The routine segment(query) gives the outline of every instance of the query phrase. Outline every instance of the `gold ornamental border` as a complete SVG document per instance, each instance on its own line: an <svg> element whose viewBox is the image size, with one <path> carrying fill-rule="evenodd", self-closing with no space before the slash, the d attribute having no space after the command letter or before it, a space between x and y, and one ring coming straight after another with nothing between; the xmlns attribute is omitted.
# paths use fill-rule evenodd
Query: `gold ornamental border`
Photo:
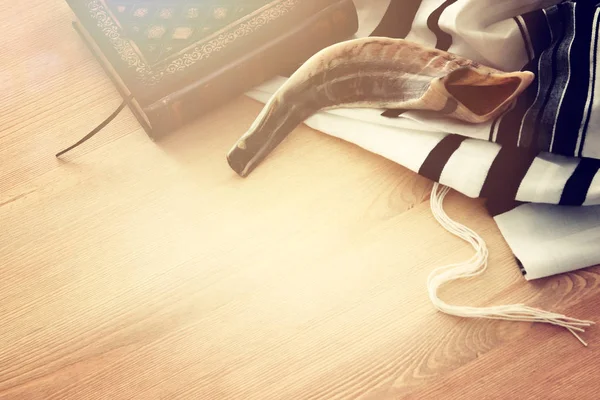
<svg viewBox="0 0 600 400"><path fill-rule="evenodd" d="M183 70L201 60L209 57L237 39L256 31L291 10L299 4L301 0L276 0L266 5L231 25L222 29L199 42L155 65L149 65L128 39L122 38L120 29L112 18L111 14L103 0L88 0L87 4L91 17L97 21L97 25L129 68L134 68L140 81L147 85L156 85L166 76Z"/></svg>

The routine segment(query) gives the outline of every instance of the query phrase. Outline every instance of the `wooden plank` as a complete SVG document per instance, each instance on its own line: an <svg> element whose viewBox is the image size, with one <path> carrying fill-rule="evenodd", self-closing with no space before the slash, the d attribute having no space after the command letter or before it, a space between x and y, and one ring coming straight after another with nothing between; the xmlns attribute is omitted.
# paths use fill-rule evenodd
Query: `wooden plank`
<svg viewBox="0 0 600 400"><path fill-rule="evenodd" d="M429 181L376 155L301 126L246 179L239 178L227 165L224 155L259 112L261 105L243 96L157 144L150 140L127 109L101 133L61 160L54 159L55 152L78 139L119 105L119 96L71 27L70 12L62 1L34 0L26 3L3 0L0 20L18 36L0 36L1 80L6 96L0 98L0 227L0 399L275 399L514 398L521 394L531 398L591 398L600 385L594 380L600 340L594 327L585 336L591 347L585 348L563 329L533 324L459 319L438 313L430 304L424 282L434 267L468 258L472 253L468 245L444 231L431 215L428 202ZM441 292L447 301L476 305L523 303L598 321L598 268L531 282L524 281L502 237L480 201L452 193L447 200L448 214L479 232L487 242L491 253L489 271L476 281L455 283Z"/></svg>

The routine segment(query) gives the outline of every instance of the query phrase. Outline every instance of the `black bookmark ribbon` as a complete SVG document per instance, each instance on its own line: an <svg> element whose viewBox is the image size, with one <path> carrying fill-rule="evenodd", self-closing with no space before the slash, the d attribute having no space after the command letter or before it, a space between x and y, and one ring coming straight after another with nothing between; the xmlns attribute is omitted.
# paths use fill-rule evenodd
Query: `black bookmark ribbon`
<svg viewBox="0 0 600 400"><path fill-rule="evenodd" d="M125 107L129 103L127 102L133 98L133 96L129 96L129 97L125 99L113 113L105 120L89 133L77 142L69 147L63 150L56 154L56 157L59 157L67 152L80 145L91 138L95 135L113 120Z"/></svg>

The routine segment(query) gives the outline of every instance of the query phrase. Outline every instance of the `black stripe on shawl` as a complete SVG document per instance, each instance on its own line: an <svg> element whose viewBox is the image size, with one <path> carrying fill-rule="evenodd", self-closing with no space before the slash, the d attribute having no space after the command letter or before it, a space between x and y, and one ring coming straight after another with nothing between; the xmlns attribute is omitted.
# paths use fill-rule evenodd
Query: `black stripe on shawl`
<svg viewBox="0 0 600 400"><path fill-rule="evenodd" d="M525 28L518 23L525 47L529 48L528 42L531 42L533 50L532 55L522 69L522 71L529 71L534 73L534 78L532 82L519 97L517 97L515 106L502 118L498 117L494 123L498 125L495 142L503 146L515 146L517 145L526 147L533 146L532 135L525 132L523 132L519 142L519 136L521 129L521 125L526 113L535 101L540 81L539 80L538 65L541 54L550 44L551 34L544 12L541 10L535 10L521 16L525 24ZM495 125L490 132L490 139L492 141Z"/></svg>
<svg viewBox="0 0 600 400"><path fill-rule="evenodd" d="M414 19L421 4L422 0L391 0L387 10L375 30L368 36L375 37L405 38L411 30Z"/></svg>
<svg viewBox="0 0 600 400"><path fill-rule="evenodd" d="M536 10L526 13L521 16L529 34L529 39L533 47L534 57L539 55L550 45L551 37L550 29L547 23L544 12L541 10Z"/></svg>
<svg viewBox="0 0 600 400"><path fill-rule="evenodd" d="M439 26L439 20L442 14L446 9L448 7L456 2L458 0L447 0L431 13L427 20L427 25L431 32L435 34L437 40L435 48L442 50L447 51L452 44L452 36L449 34L441 30Z"/></svg>
<svg viewBox="0 0 600 400"><path fill-rule="evenodd" d="M592 43L592 30L595 8L591 3L580 2L572 4L575 9L575 37L571 47L570 60L570 70L569 83L563 99L556 124L555 134L552 152L569 156L575 155L579 132L584 115L585 107L588 95L588 88L590 84L590 71L589 56Z"/></svg>
<svg viewBox="0 0 600 400"><path fill-rule="evenodd" d="M488 212L490 216L495 217L501 214L511 211L516 208L524 204L528 204L528 202L511 201L507 201L504 199L486 199L485 205Z"/></svg>
<svg viewBox="0 0 600 400"><path fill-rule="evenodd" d="M530 49L529 41L528 36L525 30L525 28L521 23L519 18L515 17L513 17L513 19L517 25L524 42L524 46L526 50L528 58L526 59L531 60L534 58L534 54L532 53L533 49Z"/></svg>
<svg viewBox="0 0 600 400"><path fill-rule="evenodd" d="M461 135L453 134L449 134L440 141L431 151L421 166L418 172L421 175L436 182L439 182L443 169L452 155L460 146L466 137Z"/></svg>
<svg viewBox="0 0 600 400"><path fill-rule="evenodd" d="M567 182L565 186L559 203L560 205L575 206L581 206L585 200L591 184L594 178L600 169L600 160L598 159L582 158L580 162Z"/></svg>
<svg viewBox="0 0 600 400"><path fill-rule="evenodd" d="M540 91L541 95L534 107L537 111L537 115L535 115L535 121L531 127L533 135L537 138L534 143L541 151L550 151L550 147L552 139L553 123L556 112L555 106L557 97L562 95L562 88L557 82L557 78L565 73L562 71L558 71L558 50L561 46L566 36L565 22L563 18L564 13L569 12L568 8L555 6L548 9L547 12L548 22L551 27L553 36L551 45L544 53L548 52L550 56L546 55L542 57L539 73L540 75L544 74L548 77L545 79L540 79Z"/></svg>
<svg viewBox="0 0 600 400"><path fill-rule="evenodd" d="M594 40L593 45L594 47L592 51L593 57L593 63L591 84L592 86L589 105L588 110L586 110L587 115L584 124L580 146L578 153L578 157L582 157L586 136L593 105L595 94L596 67L597 62L598 38L598 29L594 33Z"/></svg>
<svg viewBox="0 0 600 400"><path fill-rule="evenodd" d="M494 141L494 134L495 128L498 123L498 121L502 118L502 114L501 116L499 116L494 119L492 124L490 128L488 140L490 141Z"/></svg>
<svg viewBox="0 0 600 400"><path fill-rule="evenodd" d="M534 73L534 78L532 82L515 101L515 106L511 109L503 116L498 117L497 124L498 125L495 142L504 146L514 146L518 145L526 147L532 145L527 140L523 140L526 135L519 140L519 135L521 128L522 121L526 113L535 101L539 84L539 79L537 71L537 64L540 58L536 57L527 63L521 71L529 71ZM493 136L493 130L489 133Z"/></svg>
<svg viewBox="0 0 600 400"><path fill-rule="evenodd" d="M533 14L542 14L546 27L545 31L536 26L526 26L532 43L535 43L535 58L527 64L527 69L531 68L535 75L534 81L525 92L523 97L527 98L528 102L521 107L515 107L515 111L509 118L502 121L498 130L497 142L505 146L516 146L529 147L547 151L549 149L551 130L545 131L539 131L539 120L543 112L543 106L547 101L556 76L554 57L554 53L564 30L560 21L558 8L554 6ZM541 23L538 17L533 18L526 14L522 17L525 22L534 19L535 24ZM546 40L546 33L550 39L551 29L554 36L550 40ZM541 49L541 43L547 44L547 48ZM539 28L541 33L534 31Z"/></svg>
<svg viewBox="0 0 600 400"><path fill-rule="evenodd" d="M534 58L521 70L533 72L535 75L532 82L515 101L515 106L505 114L497 118L495 122L498 125L495 142L504 146L515 146L518 144L526 147L530 144L526 142L519 142L519 136L522 120L527 111L535 101L539 81L537 71L537 65L538 59ZM492 139L495 126L493 125L490 132L490 139Z"/></svg>
<svg viewBox="0 0 600 400"><path fill-rule="evenodd" d="M564 153L566 149L560 147L561 142L556 142L556 136L557 130L555 129L560 112L560 108L564 103L564 98L566 90L571 83L571 76L573 72L571 69L571 62L573 58L571 53L576 33L576 24L574 16L575 6L573 2L569 2L558 6L557 22L553 24L559 32L561 38L554 48L552 62L553 80L552 85L549 90L546 102L542 108L540 119L538 121L537 130L541 133L546 133L546 135L539 135L545 137L544 149L556 154L573 156L573 151ZM577 138L577 131L573 132L569 132L567 136L571 136L574 148Z"/></svg>
<svg viewBox="0 0 600 400"><path fill-rule="evenodd" d="M487 208L491 215L495 216L515 208L520 203L515 200L520 185L535 158L540 153L535 150L512 146L502 146L500 150L491 165L483 185L479 196L487 199Z"/></svg>

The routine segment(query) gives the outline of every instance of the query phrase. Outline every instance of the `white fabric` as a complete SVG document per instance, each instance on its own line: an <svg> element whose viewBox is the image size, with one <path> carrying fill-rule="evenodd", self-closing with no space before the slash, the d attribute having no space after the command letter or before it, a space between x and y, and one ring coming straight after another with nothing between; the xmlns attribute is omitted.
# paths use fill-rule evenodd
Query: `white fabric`
<svg viewBox="0 0 600 400"><path fill-rule="evenodd" d="M355 33L355 37L365 37L370 35L378 25L385 13L390 3L390 0L353 0L355 7L356 7L359 19L359 26L357 32Z"/></svg>
<svg viewBox="0 0 600 400"><path fill-rule="evenodd" d="M586 138L586 144L583 150L583 156L588 157L600 158L600 134L596 135L588 135ZM594 112L592 111L590 115L589 127L588 130L600 132L600 112ZM600 63L596 63L596 78L594 84L596 90L600 89ZM597 91L592 104L592 110L600 110L600 97ZM600 8L597 12L600 13Z"/></svg>
<svg viewBox="0 0 600 400"><path fill-rule="evenodd" d="M526 51L517 25L512 18L530 11L547 7L560 2L560 0L523 0L513 1L459 0L447 8L440 19L440 28L447 32L452 32L453 43L448 51L479 61L487 65L504 70L519 70L528 60ZM428 0L437 5L441 4L439 0Z"/></svg>
<svg viewBox="0 0 600 400"><path fill-rule="evenodd" d="M480 190L495 156L499 153L500 147L493 143L480 140L465 140L453 154L446 164L440 177L440 183L453 188L470 197L478 197L480 194ZM479 157L483 154L487 155L484 157ZM471 173L464 173L469 170Z"/></svg>
<svg viewBox="0 0 600 400"><path fill-rule="evenodd" d="M427 17L442 3L434 0L423 0L416 15L410 32L406 37L407 40L423 44L425 46L434 47L436 43L436 36L427 28Z"/></svg>
<svg viewBox="0 0 600 400"><path fill-rule="evenodd" d="M516 200L520 201L541 202L540 199L554 199L554 202L558 203L562 193L562 189L578 164L577 159L558 156L547 153L541 155L533 162L521 184L517 193Z"/></svg>
<svg viewBox="0 0 600 400"><path fill-rule="evenodd" d="M590 50L589 59L588 59L590 70L589 77L590 75L590 82L594 81L587 93L586 110L591 102L591 89L600 86L598 85L600 78L600 64L593 63L596 56L593 50ZM600 150L595 151L595 146L586 146L583 151L583 155L587 157L591 157L595 156L600 157ZM590 114L591 120L591 127L596 130L600 129L599 115ZM597 30L598 18L600 14L600 8L596 10L594 21L593 31ZM578 137L578 150L581 144L582 133L585 119L582 121ZM596 142L596 146L600 145L600 135L598 135L594 138L589 138L585 141L587 142L591 140ZM596 106L600 105L600 100L597 96L594 100ZM596 40L592 42L592 49L596 48L597 44L597 37ZM593 80L593 76L595 70L597 79Z"/></svg>
<svg viewBox="0 0 600 400"><path fill-rule="evenodd" d="M600 206L575 207L555 206L544 204L525 204L509 212L499 215L494 218L503 235L514 254L527 268L526 280L532 280L575 270L597 264L600 244Z"/></svg>
<svg viewBox="0 0 600 400"><path fill-rule="evenodd" d="M584 206L588 206L592 205L599 204L600 194L600 174L599 174L593 179L590 190L588 191L586 199L583 204Z"/></svg>

